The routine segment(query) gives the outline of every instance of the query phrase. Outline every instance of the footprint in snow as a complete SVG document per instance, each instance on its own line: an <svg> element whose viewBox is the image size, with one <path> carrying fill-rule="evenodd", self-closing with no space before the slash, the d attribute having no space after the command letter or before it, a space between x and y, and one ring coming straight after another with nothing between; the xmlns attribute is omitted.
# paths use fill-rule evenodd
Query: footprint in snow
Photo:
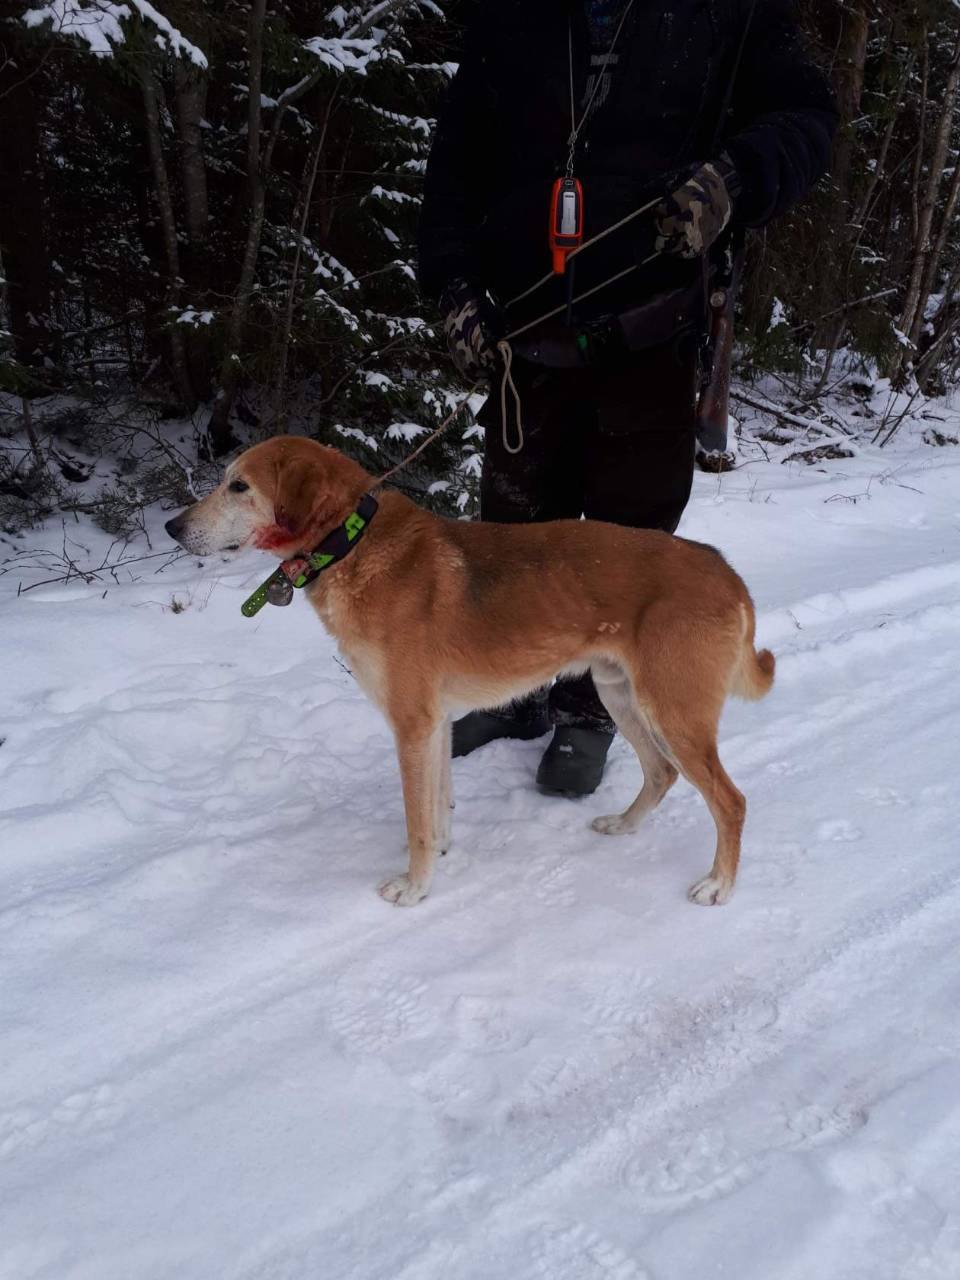
<svg viewBox="0 0 960 1280"><path fill-rule="evenodd" d="M846 819L830 819L820 823L817 829L817 836L821 841L844 842L856 842L862 838L863 832Z"/></svg>
<svg viewBox="0 0 960 1280"><path fill-rule="evenodd" d="M393 1044L415 1036L425 1028L423 1024L429 1021L422 1007L422 998L426 990L425 986L408 978L384 975L382 982L368 983L343 982L340 986L339 997L330 1014L332 1028L352 1050L361 1053L378 1053L390 1048Z"/></svg>
<svg viewBox="0 0 960 1280"><path fill-rule="evenodd" d="M922 800L927 801L943 799L951 795L951 788L945 784L931 784L921 789L920 796Z"/></svg>
<svg viewBox="0 0 960 1280"><path fill-rule="evenodd" d="M550 1055L540 1060L522 1082L516 1095L509 1105L506 1118L526 1120L534 1116L553 1115L560 1107L564 1099L582 1087L586 1073L575 1059L561 1055Z"/></svg>
<svg viewBox="0 0 960 1280"><path fill-rule="evenodd" d="M497 1097L500 1087L495 1074L483 1061L466 1054L456 1052L447 1056L427 1070L409 1077L411 1086L444 1116L471 1117L479 1113L488 1114L490 1105Z"/></svg>
<svg viewBox="0 0 960 1280"><path fill-rule="evenodd" d="M657 1213L676 1210L694 1203L706 1202L736 1190L754 1176L754 1162L741 1156L724 1130L718 1127L706 1127L693 1133L686 1130L676 1133L657 1143L654 1151L647 1147L629 1155L620 1167L619 1180L630 1192L640 1212Z"/></svg>
<svg viewBox="0 0 960 1280"><path fill-rule="evenodd" d="M550 858L539 858L531 867L527 877L532 886L534 894L541 902L550 907L570 907L576 903L576 893L572 885L573 872L568 860L555 861Z"/></svg>
<svg viewBox="0 0 960 1280"><path fill-rule="evenodd" d="M779 907L759 907L751 913L751 922L757 924L766 937L791 938L801 931L801 920L797 912L789 908Z"/></svg>
<svg viewBox="0 0 960 1280"><path fill-rule="evenodd" d="M66 1130L76 1133L89 1134L104 1130L111 1131L125 1110L116 1098L114 1088L106 1083L71 1094L44 1113L23 1107L0 1115L0 1157L8 1155L22 1147L34 1147Z"/></svg>
<svg viewBox="0 0 960 1280"><path fill-rule="evenodd" d="M852 1145L839 1145L830 1155L824 1166L829 1179L862 1205L868 1206L875 1220L886 1221L888 1228L896 1238L923 1241L935 1240L942 1231L945 1219L945 1206L911 1181L888 1152L880 1150L864 1150ZM930 1274L931 1280L957 1276L955 1264L950 1271L926 1273L919 1269L908 1273L911 1277Z"/></svg>
<svg viewBox="0 0 960 1280"><path fill-rule="evenodd" d="M591 1231L581 1223L567 1227L544 1225L529 1243L529 1250L524 1246L523 1253L531 1253L535 1262L529 1276L552 1280L647 1280L649 1273L620 1248Z"/></svg>
<svg viewBox="0 0 960 1280"><path fill-rule="evenodd" d="M520 1048L529 1043L532 1033L524 1024L513 1019L508 1008L502 1001L484 997L465 995L456 1000L456 1022L461 1042L473 1052L490 1053L503 1052Z"/></svg>
<svg viewBox="0 0 960 1280"><path fill-rule="evenodd" d="M856 794L864 799L872 802L881 807L908 806L911 801L893 788L882 786L874 787L858 788Z"/></svg>
<svg viewBox="0 0 960 1280"><path fill-rule="evenodd" d="M865 1109L842 1104L833 1107L811 1104L774 1116L764 1137L756 1133L748 1150L738 1149L731 1135L717 1125L694 1133L680 1131L657 1143L654 1153L648 1147L626 1159L621 1169L621 1180L640 1200L640 1208L650 1212L672 1212L694 1203L704 1203L731 1192L755 1179L774 1152L803 1151L844 1140L868 1122Z"/></svg>
<svg viewBox="0 0 960 1280"><path fill-rule="evenodd" d="M753 858L749 849L745 857L742 875L744 884L764 889L780 889L790 887L796 880L796 868L802 864L806 851L802 844L795 842L779 842L766 846Z"/></svg>
<svg viewBox="0 0 960 1280"><path fill-rule="evenodd" d="M597 1033L621 1037L635 1036L650 1021L651 993L655 985L653 978L640 978L635 975L629 974L613 980L598 993L583 992L586 1002L586 1018Z"/></svg>
<svg viewBox="0 0 960 1280"><path fill-rule="evenodd" d="M785 1115L785 1141L781 1144L792 1149L803 1150L837 1141L850 1135L866 1125L869 1113L864 1108L843 1104L832 1107L816 1104L809 1104L790 1114Z"/></svg>
<svg viewBox="0 0 960 1280"><path fill-rule="evenodd" d="M788 760L777 760L768 763L765 767L767 772L779 777L788 777L797 775L806 772L805 767L796 761Z"/></svg>

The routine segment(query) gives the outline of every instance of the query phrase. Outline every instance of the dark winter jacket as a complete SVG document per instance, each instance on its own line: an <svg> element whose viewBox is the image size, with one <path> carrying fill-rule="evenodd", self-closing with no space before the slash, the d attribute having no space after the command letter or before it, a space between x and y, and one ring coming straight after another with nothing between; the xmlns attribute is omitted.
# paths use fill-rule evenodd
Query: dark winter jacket
<svg viewBox="0 0 960 1280"><path fill-rule="evenodd" d="M730 154L743 185L734 212L740 225L761 226L803 197L826 170L837 118L829 86L803 50L789 0L758 0L734 88L729 119L720 130L719 121L751 0L635 0L619 40L618 64L607 100L593 113L580 139L574 172L585 185L586 236L596 234L722 150ZM505 303L550 269L547 229L551 185L564 168L570 124L568 25L573 22L575 100L579 114L587 75L588 37L582 0L487 0L468 34L464 55L439 122L428 167L420 232L420 280L428 295L437 296L453 277L473 279ZM647 215L583 253L577 261L577 293L653 251L653 223ZM676 260L660 260L579 309L581 319L637 304L659 291L690 283L699 267ZM539 314L563 298L559 281L508 314L511 325Z"/></svg>

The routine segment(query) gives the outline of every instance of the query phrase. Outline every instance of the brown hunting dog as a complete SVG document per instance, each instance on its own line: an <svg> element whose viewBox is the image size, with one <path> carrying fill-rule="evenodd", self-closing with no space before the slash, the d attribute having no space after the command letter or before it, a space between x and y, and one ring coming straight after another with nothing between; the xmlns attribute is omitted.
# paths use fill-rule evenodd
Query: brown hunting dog
<svg viewBox="0 0 960 1280"><path fill-rule="evenodd" d="M409 870L379 886L387 901L411 906L428 894L437 854L446 850L451 833L450 720L469 709L497 707L548 683L557 675L592 671L601 699L643 766L643 789L624 813L595 819L593 829L606 834L632 833L682 773L703 794L719 835L713 868L688 891L697 904L723 904L733 891L746 803L720 764L717 749L718 721L728 694L759 699L772 687L775 665L770 651L754 651L755 612L746 586L718 552L704 545L653 531L636 531L590 520L509 526L438 518L392 490L379 495L380 506L354 550L319 575L305 590L364 690L384 713L395 735L401 773L409 848ZM301 438L281 437L254 446L231 463L219 488L167 524L168 531L189 551L200 555L252 544L285 559L310 551L347 516L375 482L362 468L335 450Z"/></svg>

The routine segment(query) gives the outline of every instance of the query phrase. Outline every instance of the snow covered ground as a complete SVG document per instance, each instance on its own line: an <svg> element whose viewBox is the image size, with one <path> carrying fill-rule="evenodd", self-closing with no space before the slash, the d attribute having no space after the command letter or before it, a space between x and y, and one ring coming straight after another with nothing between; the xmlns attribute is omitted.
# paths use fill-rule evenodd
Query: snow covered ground
<svg viewBox="0 0 960 1280"><path fill-rule="evenodd" d="M721 752L750 803L741 878L730 906L704 910L685 901L686 886L710 866L713 827L697 794L681 782L639 835L616 841L593 835L587 819L629 800L639 784L636 762L619 743L601 793L580 804L538 796L532 785L540 744L498 744L455 766L456 840L428 900L409 912L386 906L374 886L404 863L400 791L390 739L303 602L245 621L238 604L266 567L259 557L199 569L186 557L156 576L150 561L96 584L45 585L15 597L43 572L2 577L0 766L0 1276L8 1280L410 1280L955 1280L960 1274L960 662L960 451L898 441L814 468L754 457L723 478L701 476L682 532L718 544L750 583L760 610L760 639L778 653L778 686L764 703L729 707ZM77 559L94 563L104 536L76 525Z"/></svg>

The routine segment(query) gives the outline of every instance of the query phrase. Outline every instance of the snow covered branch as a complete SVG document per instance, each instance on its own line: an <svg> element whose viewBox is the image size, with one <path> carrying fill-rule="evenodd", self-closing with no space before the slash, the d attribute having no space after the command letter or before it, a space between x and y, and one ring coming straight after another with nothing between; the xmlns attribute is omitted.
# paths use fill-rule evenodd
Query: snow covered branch
<svg viewBox="0 0 960 1280"><path fill-rule="evenodd" d="M318 83L325 69L330 68L340 72L349 71L365 74L369 64L386 56L381 47L388 33L385 28L374 26L379 21L417 0L383 0L364 14L343 36L315 37L305 43L307 50L319 58L322 65L282 92L277 101L279 119L285 109L300 99ZM339 6L328 15L329 19L342 28L347 18L344 10ZM370 32L370 40L363 39Z"/></svg>
<svg viewBox="0 0 960 1280"><path fill-rule="evenodd" d="M124 22L136 17L155 29L155 41L162 50L171 52L175 57L184 57L203 69L208 66L206 54L190 41L160 12L147 0L131 0L127 3L114 3L110 0L51 0L48 4L26 10L22 19L28 27L35 28L49 22L55 34L77 38L85 42L95 57L112 57L116 47L125 44Z"/></svg>

